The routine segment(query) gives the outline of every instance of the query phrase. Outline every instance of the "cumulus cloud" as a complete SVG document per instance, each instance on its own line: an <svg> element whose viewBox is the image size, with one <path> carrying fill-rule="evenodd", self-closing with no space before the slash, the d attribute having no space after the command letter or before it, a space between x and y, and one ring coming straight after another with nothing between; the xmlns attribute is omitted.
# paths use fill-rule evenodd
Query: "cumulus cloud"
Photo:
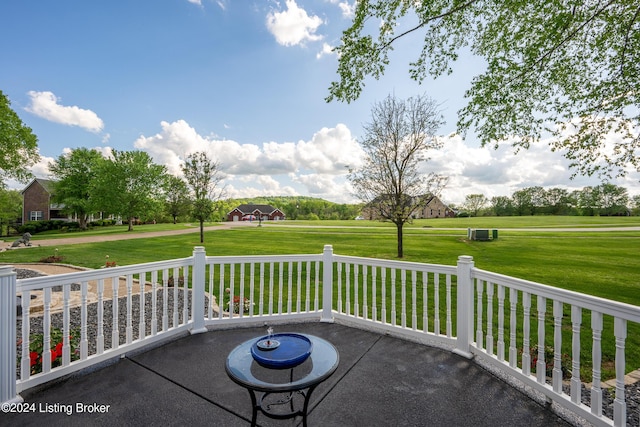
<svg viewBox="0 0 640 427"><path fill-rule="evenodd" d="M157 163L166 165L169 172L175 175L181 175L181 166L188 155L202 150L219 162L228 187L235 190L246 189L247 194L271 195L296 193L293 188L281 184L286 181L300 184L300 194L317 193L323 188L340 188L332 183L333 177L345 177L348 166L357 166L362 150L348 128L343 124L339 124L332 128L323 128L314 134L309 141L302 140L295 142L265 142L261 146L253 144L241 144L235 141L202 136L183 119L173 122L161 122L161 132L151 136L140 136L134 143L135 148L147 151ZM308 179L300 177L315 174L316 178ZM334 192L344 197L341 189Z"/></svg>
<svg viewBox="0 0 640 427"><path fill-rule="evenodd" d="M305 10L297 5L296 0L286 0L286 10L279 12L270 12L267 16L267 20L266 24L268 29L274 36L277 42L284 46L291 46L304 44L307 41L316 41L320 40L324 37L315 33L323 22L321 18L317 16L309 16Z"/></svg>
<svg viewBox="0 0 640 427"><path fill-rule="evenodd" d="M333 55L335 52L332 51L333 47L327 43L323 43L322 50L316 54L316 58L319 59L327 55Z"/></svg>
<svg viewBox="0 0 640 427"><path fill-rule="evenodd" d="M59 99L51 92L47 91L41 92L31 91L27 93L31 99L30 105L25 109L31 113L50 121L67 125L80 127L95 133L99 132L103 129L104 124L97 114L90 110L80 108L76 106L64 106L59 104Z"/></svg>

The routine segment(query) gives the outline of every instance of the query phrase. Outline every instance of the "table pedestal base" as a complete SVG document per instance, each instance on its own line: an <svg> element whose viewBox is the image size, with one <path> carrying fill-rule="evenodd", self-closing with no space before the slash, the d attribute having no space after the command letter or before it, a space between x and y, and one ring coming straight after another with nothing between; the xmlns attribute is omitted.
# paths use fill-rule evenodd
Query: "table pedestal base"
<svg viewBox="0 0 640 427"><path fill-rule="evenodd" d="M313 386L305 390L300 390L288 392L262 392L258 398L256 393L253 389L248 389L252 404L252 418L251 425L255 426L257 421L258 410L266 416L273 419L288 419L301 415L303 419L303 426L307 427L307 414L310 397L316 386ZM302 409L294 410L294 395L300 394L304 398L304 403ZM272 407L277 406L286 405L289 404L290 408L289 412L280 413L273 412ZM266 396L280 394L285 395L285 397L274 402L265 402Z"/></svg>

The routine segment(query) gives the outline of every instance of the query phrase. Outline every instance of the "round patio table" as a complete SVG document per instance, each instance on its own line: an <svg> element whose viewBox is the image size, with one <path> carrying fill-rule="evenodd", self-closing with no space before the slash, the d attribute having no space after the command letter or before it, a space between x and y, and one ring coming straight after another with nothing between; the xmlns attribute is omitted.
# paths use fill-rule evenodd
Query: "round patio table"
<svg viewBox="0 0 640 427"><path fill-rule="evenodd" d="M332 344L325 340L312 335L297 334L308 338L312 345L311 352L306 360L298 365L284 369L264 366L256 362L251 352L251 348L257 342L256 338L244 342L231 351L226 362L226 371L231 380L248 390L252 405L252 426L256 425L258 411L271 418L278 419L285 419L303 415L303 425L307 426L307 413L310 396L315 388L334 373L339 363L339 355L337 350ZM294 398L297 394L303 398L302 408L294 410ZM286 411L281 410L285 405L289 406Z"/></svg>

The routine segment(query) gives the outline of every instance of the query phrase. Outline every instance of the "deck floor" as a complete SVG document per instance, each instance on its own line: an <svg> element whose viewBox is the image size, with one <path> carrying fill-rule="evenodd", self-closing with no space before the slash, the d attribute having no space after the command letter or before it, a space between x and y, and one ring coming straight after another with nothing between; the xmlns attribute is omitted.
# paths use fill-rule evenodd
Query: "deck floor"
<svg viewBox="0 0 640 427"><path fill-rule="evenodd" d="M316 389L311 397L308 422L312 426L568 426L566 422L516 389L497 378L474 363L450 352L367 331L329 323L304 323L276 327L276 332L299 332L318 336L332 343L339 351L340 363L336 372ZM157 348L121 359L116 363L88 374L79 375L23 395L36 412L0 415L3 425L24 426L58 425L159 426L246 426L250 424L251 414L249 393L229 379L224 368L226 357L233 348L244 341L265 334L265 328L245 328L215 331L181 338ZM259 413L258 424L265 426L301 425L301 418L286 420L272 420ZM87 411L92 409L107 409L105 413ZM85 407L84 412L78 412L78 405ZM72 413L68 416L64 411L70 408Z"/></svg>

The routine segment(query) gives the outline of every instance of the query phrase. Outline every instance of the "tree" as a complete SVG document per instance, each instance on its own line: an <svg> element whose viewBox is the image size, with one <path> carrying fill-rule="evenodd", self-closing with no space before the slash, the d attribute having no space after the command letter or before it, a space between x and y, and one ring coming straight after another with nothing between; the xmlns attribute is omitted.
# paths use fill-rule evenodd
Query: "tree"
<svg viewBox="0 0 640 427"><path fill-rule="evenodd" d="M473 128L483 144L497 145L507 141L520 148L528 148L530 144L552 135L551 149L562 151L578 173L611 175L612 170L624 175L624 166L640 167L640 134L638 130L640 115L640 73L637 68L640 61L640 9L637 0L597 1L568 0L555 2L514 0L410 1L371 0L357 2L352 25L343 33L341 45L337 47L339 80L331 84L327 101L335 99L350 102L361 94L367 77L381 78L389 61L389 52L408 35L421 34L424 38L421 52L409 66L409 75L420 83L429 76L436 78L452 72L453 62L468 51L486 60L486 70L475 76L465 96L469 102L459 113L458 127L463 133ZM613 142L605 138L610 132L618 132L618 138Z"/></svg>
<svg viewBox="0 0 640 427"><path fill-rule="evenodd" d="M473 216L477 217L479 212L488 202L487 197L482 194L471 194L465 196L465 201L464 206Z"/></svg>
<svg viewBox="0 0 640 427"><path fill-rule="evenodd" d="M169 175L164 187L165 199L165 210L172 218L175 225L179 216L185 215L189 212L190 204L187 185L184 180L175 176Z"/></svg>
<svg viewBox="0 0 640 427"><path fill-rule="evenodd" d="M210 218L213 211L213 201L216 201L223 197L224 190L221 186L222 179L219 164L213 160L209 158L205 152L198 152L188 156L182 168L186 181L192 192L192 215L200 222L200 243L204 243L204 221Z"/></svg>
<svg viewBox="0 0 640 427"><path fill-rule="evenodd" d="M522 189L524 190L519 190L513 193L512 197L513 203L513 207L516 214L520 216L528 215L532 215L534 211L534 205L533 205L531 192L526 189Z"/></svg>
<svg viewBox="0 0 640 427"><path fill-rule="evenodd" d="M92 182L91 195L98 210L118 215L128 219L128 230L132 231L135 218L144 217L148 211L157 211L161 193L162 187L166 178L166 170L165 166L154 164L148 153L140 151L121 151L113 150L112 157L100 163L96 171L96 177Z"/></svg>
<svg viewBox="0 0 640 427"><path fill-rule="evenodd" d="M505 196L496 196L491 199L491 203L493 211L496 216L509 216L513 214L513 205L512 201L509 197Z"/></svg>
<svg viewBox="0 0 640 427"><path fill-rule="evenodd" d="M389 95L386 99L374 105L372 110L371 121L363 126L364 135L360 142L364 155L363 164L356 168L350 168L348 178L355 190L356 195L381 217L394 223L397 229L397 253L399 258L403 258L403 227L411 218L414 211L424 205L432 196L440 192L447 180L434 173L425 174L421 169L422 164L428 160L428 150L440 148L442 144L434 135L442 121L437 104L427 96L416 96L403 101Z"/></svg>
<svg viewBox="0 0 640 427"><path fill-rule="evenodd" d="M96 176L96 171L100 163L106 161L97 150L92 150L85 148L78 148L61 155L53 162L48 163L49 169L55 179L54 188L54 201L64 206L63 211L68 214L76 215L80 230L86 230L90 214L96 211L92 205L91 187Z"/></svg>
<svg viewBox="0 0 640 427"><path fill-rule="evenodd" d="M17 190L7 190L1 187L0 188L0 236L2 236L4 227L6 227L8 237L11 224L15 224L20 218L22 213L22 196Z"/></svg>
<svg viewBox="0 0 640 427"><path fill-rule="evenodd" d="M594 197L598 210L599 215L604 215L608 216L615 215L625 215L628 210L627 206L629 199L626 188L608 183L604 183L594 188Z"/></svg>
<svg viewBox="0 0 640 427"><path fill-rule="evenodd" d="M3 182L5 178L14 178L21 182L25 182L32 176L28 169L39 160L39 156L37 148L37 138L29 127L25 126L19 117L11 108L9 99L0 90L0 182Z"/></svg>

